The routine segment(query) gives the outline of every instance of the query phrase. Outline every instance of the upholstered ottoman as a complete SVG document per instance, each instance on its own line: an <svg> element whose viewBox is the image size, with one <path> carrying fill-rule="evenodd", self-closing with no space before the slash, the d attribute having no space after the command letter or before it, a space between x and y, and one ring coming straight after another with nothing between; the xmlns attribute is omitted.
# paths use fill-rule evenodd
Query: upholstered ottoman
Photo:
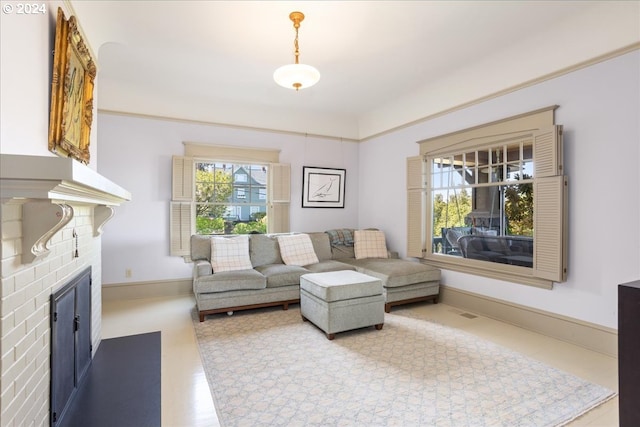
<svg viewBox="0 0 640 427"><path fill-rule="evenodd" d="M300 277L300 307L303 320L310 321L326 333L328 340L334 339L336 333L354 329L375 326L378 330L382 329L384 321L384 306L385 302L381 280L358 272L348 270L331 272L305 274Z"/></svg>

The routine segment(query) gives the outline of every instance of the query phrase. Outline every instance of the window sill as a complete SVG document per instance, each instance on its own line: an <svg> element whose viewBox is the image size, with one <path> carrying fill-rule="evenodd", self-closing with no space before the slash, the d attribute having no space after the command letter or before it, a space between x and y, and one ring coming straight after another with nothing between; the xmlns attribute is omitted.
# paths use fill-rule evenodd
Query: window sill
<svg viewBox="0 0 640 427"><path fill-rule="evenodd" d="M421 263L447 270L454 271L520 284L551 290L555 282L533 276L533 268L521 267L475 260L436 254L429 254L419 260Z"/></svg>

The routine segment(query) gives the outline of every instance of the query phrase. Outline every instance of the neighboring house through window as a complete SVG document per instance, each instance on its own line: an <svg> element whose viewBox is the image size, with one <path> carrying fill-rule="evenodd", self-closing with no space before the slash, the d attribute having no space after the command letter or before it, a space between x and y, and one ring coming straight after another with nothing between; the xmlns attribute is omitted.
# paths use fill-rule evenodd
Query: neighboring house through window
<svg viewBox="0 0 640 427"><path fill-rule="evenodd" d="M195 160L196 177L195 182L196 234L246 234L250 232L266 233L267 229L267 199L259 197L260 191L267 193L267 183L268 165L254 164L228 164L212 161Z"/></svg>

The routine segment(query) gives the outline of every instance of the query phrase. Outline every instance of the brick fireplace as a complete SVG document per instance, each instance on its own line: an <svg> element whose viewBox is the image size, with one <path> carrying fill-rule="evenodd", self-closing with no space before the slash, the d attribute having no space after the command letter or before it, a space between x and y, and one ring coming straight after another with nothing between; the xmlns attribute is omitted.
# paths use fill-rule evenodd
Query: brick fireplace
<svg viewBox="0 0 640 427"><path fill-rule="evenodd" d="M130 193L75 160L56 157L1 155L0 172L0 281L0 417L3 425L48 425L50 401L50 356L51 350L50 305L51 295L87 267L91 267L92 286L91 295L91 339L94 355L101 341L101 240L102 226L112 217L115 207L131 198Z"/></svg>

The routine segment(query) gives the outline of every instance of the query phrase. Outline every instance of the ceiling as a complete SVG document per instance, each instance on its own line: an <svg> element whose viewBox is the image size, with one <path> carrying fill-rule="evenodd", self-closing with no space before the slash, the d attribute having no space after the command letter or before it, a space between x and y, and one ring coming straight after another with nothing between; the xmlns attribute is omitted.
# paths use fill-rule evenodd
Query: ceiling
<svg viewBox="0 0 640 427"><path fill-rule="evenodd" d="M98 61L98 108L105 110L349 138L359 140L468 101L526 81L591 58L640 36L638 2L558 1L162 1L70 1ZM292 10L301 10L306 16L299 29L300 61L317 67L322 79L313 87L297 92L277 86L272 77L274 69L293 61L294 30L288 16ZM627 16L631 12L632 20L608 22L607 17ZM519 55L537 65L522 68ZM608 30L608 43L589 41L602 39L601 31ZM540 62L556 61L541 68Z"/></svg>

